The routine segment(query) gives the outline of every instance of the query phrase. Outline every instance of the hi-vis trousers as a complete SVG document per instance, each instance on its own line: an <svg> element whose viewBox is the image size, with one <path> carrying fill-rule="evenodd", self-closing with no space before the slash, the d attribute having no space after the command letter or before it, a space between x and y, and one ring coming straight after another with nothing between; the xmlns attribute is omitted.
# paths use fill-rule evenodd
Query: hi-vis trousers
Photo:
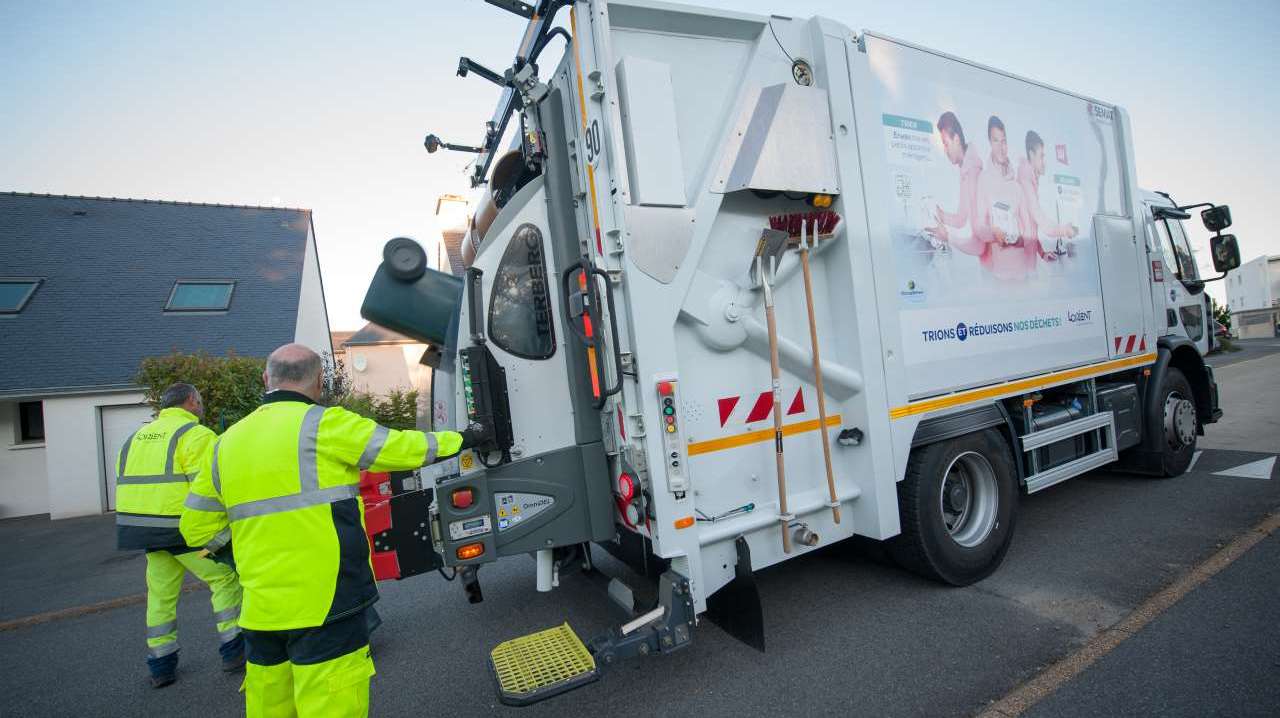
<svg viewBox="0 0 1280 718"><path fill-rule="evenodd" d="M368 642L368 629L364 610L354 615L319 627L281 631L261 631L245 629L247 666L244 685L247 718L363 718L368 715L370 679L375 673Z"/></svg>
<svg viewBox="0 0 1280 718"><path fill-rule="evenodd" d="M160 658L178 651L177 622L177 607L185 572L188 571L209 585L212 595L211 601L221 643L234 640L240 631L238 624L242 596L237 574L229 567L202 556L198 550L193 550L176 554L166 550L148 551L146 555L147 610L146 614L148 655L152 658Z"/></svg>

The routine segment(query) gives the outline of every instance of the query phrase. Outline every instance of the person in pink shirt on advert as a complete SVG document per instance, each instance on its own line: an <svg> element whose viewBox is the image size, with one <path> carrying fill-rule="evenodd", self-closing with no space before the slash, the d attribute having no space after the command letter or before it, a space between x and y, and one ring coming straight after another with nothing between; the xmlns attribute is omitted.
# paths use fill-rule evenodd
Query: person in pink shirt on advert
<svg viewBox="0 0 1280 718"><path fill-rule="evenodd" d="M988 120L988 137L991 149L990 160L979 177L976 202L977 213L973 222L975 238L987 247L980 257L982 266L998 279L1008 281L1023 281L1034 268L1034 263L1027 267L1026 254L1018 229L1018 216L1021 211L1022 193L1009 158L1006 129L1001 119L993 115Z"/></svg>
<svg viewBox="0 0 1280 718"><path fill-rule="evenodd" d="M934 214L938 224L926 231L936 240L949 243L952 247L969 254L981 256L985 249L985 244L977 240L972 229L966 230L976 213L976 201L979 178L983 170L983 163L977 148L966 143L963 130L956 115L951 110L940 115L937 126L947 160L960 169L959 205L955 213L945 211L941 206L935 206Z"/></svg>
<svg viewBox="0 0 1280 718"><path fill-rule="evenodd" d="M1017 176L1022 195L1018 220L1019 234L1024 245L1027 262L1034 266L1037 258L1055 262L1058 254L1046 252L1040 240L1041 235L1053 239L1072 239L1078 234L1078 228L1069 223L1053 224L1043 212L1039 199L1039 179L1046 173L1044 141L1035 131L1029 131L1025 138L1026 157L1020 161Z"/></svg>

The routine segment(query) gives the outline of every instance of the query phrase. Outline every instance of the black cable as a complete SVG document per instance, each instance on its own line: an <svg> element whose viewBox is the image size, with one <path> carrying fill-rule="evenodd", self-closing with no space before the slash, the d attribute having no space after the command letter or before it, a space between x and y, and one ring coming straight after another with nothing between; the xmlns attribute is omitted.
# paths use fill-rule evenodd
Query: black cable
<svg viewBox="0 0 1280 718"><path fill-rule="evenodd" d="M447 581L452 581L456 579L457 575L457 569L455 566L452 570L452 574L446 574L443 569L443 567L437 567L436 571L437 570L441 576L443 578Z"/></svg>
<svg viewBox="0 0 1280 718"><path fill-rule="evenodd" d="M778 38L772 24L772 19L770 19L768 24L774 39L780 49L787 58L791 61L794 66L795 60L785 49Z"/></svg>

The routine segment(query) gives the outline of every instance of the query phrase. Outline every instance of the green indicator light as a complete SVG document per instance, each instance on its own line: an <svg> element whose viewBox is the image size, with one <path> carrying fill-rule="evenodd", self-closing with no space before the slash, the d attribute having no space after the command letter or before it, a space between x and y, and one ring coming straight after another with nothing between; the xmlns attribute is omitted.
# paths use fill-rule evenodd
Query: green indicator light
<svg viewBox="0 0 1280 718"><path fill-rule="evenodd" d="M667 406L669 407L664 408L663 412L667 415L671 415L675 413L673 407Z"/></svg>

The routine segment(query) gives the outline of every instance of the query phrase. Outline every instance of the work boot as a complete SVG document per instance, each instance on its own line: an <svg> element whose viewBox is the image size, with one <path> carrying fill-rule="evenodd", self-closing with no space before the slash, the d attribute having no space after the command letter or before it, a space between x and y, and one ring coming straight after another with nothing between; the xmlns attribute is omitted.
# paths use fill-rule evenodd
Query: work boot
<svg viewBox="0 0 1280 718"><path fill-rule="evenodd" d="M152 688L161 688L173 684L176 680L176 667L178 663L178 652L175 652L159 658L148 658L147 662L150 674Z"/></svg>
<svg viewBox="0 0 1280 718"><path fill-rule="evenodd" d="M245 650L243 634L238 634L235 638L222 644L219 649L222 661L221 666L223 671L230 673L242 670L246 662Z"/></svg>

